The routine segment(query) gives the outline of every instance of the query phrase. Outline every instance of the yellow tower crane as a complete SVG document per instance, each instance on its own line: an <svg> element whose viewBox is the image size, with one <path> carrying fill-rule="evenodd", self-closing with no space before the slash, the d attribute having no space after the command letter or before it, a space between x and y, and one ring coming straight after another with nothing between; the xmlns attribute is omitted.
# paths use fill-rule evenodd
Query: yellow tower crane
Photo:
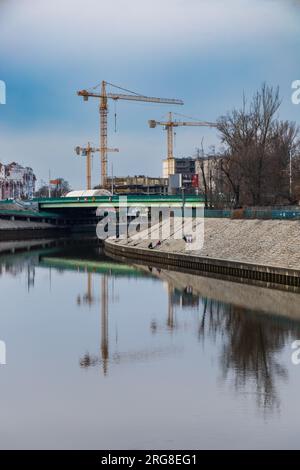
<svg viewBox="0 0 300 470"><path fill-rule="evenodd" d="M183 121L177 121L173 120L172 112L168 112L168 120L164 122L161 121L151 120L148 121L150 128L154 128L158 125L164 126L164 127L167 132L167 159L165 160L166 164L166 168L164 170L164 177L168 177L175 173L175 160L173 151L174 145L173 140L174 142L174 133L173 128L180 126L192 126L213 127L217 127L216 123L204 121L189 121L191 122Z"/></svg>
<svg viewBox="0 0 300 470"><path fill-rule="evenodd" d="M84 101L87 101L89 97L101 99L99 108L100 116L100 144L101 166L101 186L106 187L107 171L107 153L116 150L107 148L107 125L108 103L108 99L114 100L115 102L119 100L138 101L156 103L178 105L184 105L182 100L152 97L141 95L105 81L101 81L101 89L100 93L92 91L84 90L78 91L77 95L83 97ZM120 89L128 93L129 94L117 93L108 93L106 89L107 85ZM97 86L92 89L97 89Z"/></svg>
<svg viewBox="0 0 300 470"><path fill-rule="evenodd" d="M88 190L92 189L91 184L91 170L92 154L100 151L100 148L97 148L91 147L89 141L87 147L81 147L79 146L75 147L75 151L77 155L85 156L86 158L86 189ZM113 149L110 150L118 153L119 149L115 148Z"/></svg>

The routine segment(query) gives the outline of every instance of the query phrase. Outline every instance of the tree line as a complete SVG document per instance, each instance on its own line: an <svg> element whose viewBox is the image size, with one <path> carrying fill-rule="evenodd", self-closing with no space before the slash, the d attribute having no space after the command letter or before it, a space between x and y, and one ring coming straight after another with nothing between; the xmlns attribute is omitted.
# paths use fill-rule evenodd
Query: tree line
<svg viewBox="0 0 300 470"><path fill-rule="evenodd" d="M281 103L278 86L276 89L264 83L248 103L244 95L240 109L234 109L218 119L217 125L223 149L210 158L209 171L204 171L205 158L202 159L200 177L205 198L206 205L240 207L247 205L258 206L267 205L294 204L300 200L300 149L299 128L295 122L279 120L278 113Z"/></svg>

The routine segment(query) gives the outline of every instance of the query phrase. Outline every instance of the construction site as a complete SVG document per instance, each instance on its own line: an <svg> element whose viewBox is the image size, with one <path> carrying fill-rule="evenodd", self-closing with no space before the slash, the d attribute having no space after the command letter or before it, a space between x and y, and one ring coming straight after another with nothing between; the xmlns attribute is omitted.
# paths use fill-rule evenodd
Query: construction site
<svg viewBox="0 0 300 470"><path fill-rule="evenodd" d="M176 158L174 154L174 131L179 127L204 127L217 128L217 123L193 119L181 120L177 118L188 118L184 114L168 112L165 121L149 119L148 123L150 130L160 126L166 131L166 156L162 161L162 177L142 175L118 176L108 175L108 154L121 151L119 148L110 147L108 140L108 125L109 101L116 103L120 100L175 106L176 105L182 106L184 103L182 99L164 98L141 95L129 90L102 80L101 85L90 90L85 89L77 92L78 96L82 97L85 102L94 97L99 103L99 113L100 117L99 130L99 147L92 146L90 142L82 146L78 145L75 149L76 155L85 158L86 190L101 189L109 191L113 194L177 194L182 191L192 194L198 194L201 189L201 172L203 172L203 163L205 160L205 170L208 180L210 171L208 162L215 160L215 155L205 156L202 152L201 159L199 153L194 157ZM99 176L99 184L92 188L92 158L95 153L100 154L100 166L94 165L95 170ZM117 115L114 111L115 129ZM107 90L108 87L114 89L114 93Z"/></svg>

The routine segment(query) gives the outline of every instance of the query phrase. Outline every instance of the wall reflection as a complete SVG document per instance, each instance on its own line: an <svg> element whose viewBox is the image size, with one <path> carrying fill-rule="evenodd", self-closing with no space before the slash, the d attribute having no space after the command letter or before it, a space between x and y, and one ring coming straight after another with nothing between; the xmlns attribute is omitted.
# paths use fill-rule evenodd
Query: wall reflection
<svg viewBox="0 0 300 470"><path fill-rule="evenodd" d="M288 368L281 358L281 354L286 344L291 344L292 340L300 336L300 323L280 315L250 309L245 306L231 304L198 295L193 286L198 286L202 278L181 273L170 277L169 272L158 270L157 275L162 279L168 279L169 302L173 305L168 308L174 310L175 306L181 305L182 309L187 308L196 309L199 313L197 329L198 340L204 345L207 339L216 345L222 379L232 384L237 392L251 393L255 395L257 406L267 412L280 407L280 399L278 389L279 381L284 382L288 381ZM282 296L285 302L287 292L276 292L276 296ZM219 283L216 279L210 279L210 283ZM298 296L290 298L298 303ZM247 290L247 286L242 287Z"/></svg>

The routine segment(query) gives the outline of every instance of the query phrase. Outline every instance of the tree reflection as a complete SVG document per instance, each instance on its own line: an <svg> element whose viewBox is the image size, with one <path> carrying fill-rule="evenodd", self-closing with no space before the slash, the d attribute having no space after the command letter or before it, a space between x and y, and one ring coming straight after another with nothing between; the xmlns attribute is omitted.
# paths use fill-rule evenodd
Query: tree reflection
<svg viewBox="0 0 300 470"><path fill-rule="evenodd" d="M99 359L98 356L92 355L87 352L86 352L82 358L80 360L80 367L85 368L89 368L89 367L97 365L99 363Z"/></svg>
<svg viewBox="0 0 300 470"><path fill-rule="evenodd" d="M212 300L204 299L203 306L203 311L200 321L198 333L200 339L204 339L206 334L215 341L221 344L220 362L223 379L233 379L234 388L239 391L254 387L257 400L257 405L265 410L271 410L281 405L276 386L278 379L287 380L288 376L287 369L279 362L278 355L283 349L285 344L291 335L296 335L300 330L299 326L288 321L284 321L279 318L271 317L232 305L223 304Z"/></svg>

